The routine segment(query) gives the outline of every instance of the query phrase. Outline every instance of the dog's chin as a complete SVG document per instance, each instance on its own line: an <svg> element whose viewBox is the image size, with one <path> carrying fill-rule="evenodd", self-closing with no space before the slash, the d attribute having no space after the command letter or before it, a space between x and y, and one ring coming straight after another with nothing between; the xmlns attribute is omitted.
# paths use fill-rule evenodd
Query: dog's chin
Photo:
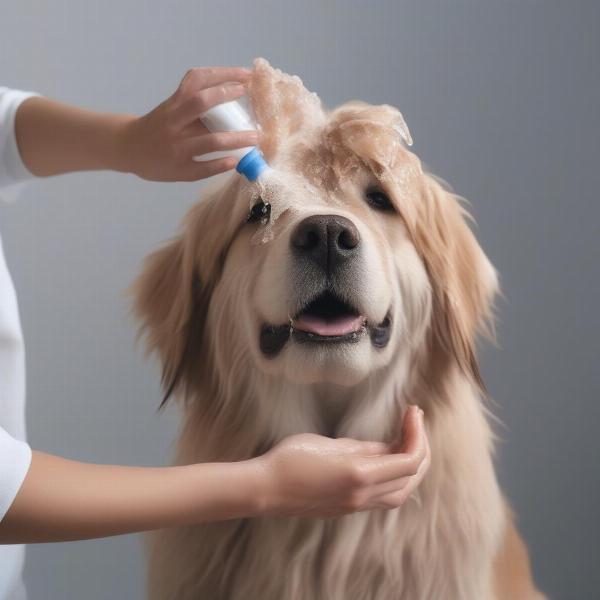
<svg viewBox="0 0 600 600"><path fill-rule="evenodd" d="M362 334L358 340L347 343L341 342L337 343L329 342L321 344L294 343L285 349L280 359L282 373L287 380L303 384L328 383L346 387L356 385L378 368L382 356L373 356L373 348L367 335Z"/></svg>

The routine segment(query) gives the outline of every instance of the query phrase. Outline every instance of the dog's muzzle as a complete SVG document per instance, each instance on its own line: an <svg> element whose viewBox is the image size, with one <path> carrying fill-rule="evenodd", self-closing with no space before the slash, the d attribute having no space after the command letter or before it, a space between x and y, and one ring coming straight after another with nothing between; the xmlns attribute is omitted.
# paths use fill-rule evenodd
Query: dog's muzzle
<svg viewBox="0 0 600 600"><path fill-rule="evenodd" d="M294 283L296 307L290 312L294 315L288 323L279 325L263 324L260 331L260 348L265 356L275 357L290 339L300 343L327 344L356 343L368 334L374 347L383 348L389 342L391 327L391 315L389 310L382 323L369 323L367 319L352 303L352 285L361 248L360 233L351 220L339 215L313 215L302 220L293 231L290 240L295 272Z"/></svg>

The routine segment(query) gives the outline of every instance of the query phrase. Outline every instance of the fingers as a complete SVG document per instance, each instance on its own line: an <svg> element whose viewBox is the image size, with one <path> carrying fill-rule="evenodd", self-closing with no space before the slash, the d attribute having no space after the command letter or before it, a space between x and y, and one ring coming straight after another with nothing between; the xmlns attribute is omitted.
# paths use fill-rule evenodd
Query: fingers
<svg viewBox="0 0 600 600"><path fill-rule="evenodd" d="M199 162L191 162L191 166L186 171L181 180L186 181L194 181L206 178L231 170L236 166L238 159L232 156Z"/></svg>
<svg viewBox="0 0 600 600"><path fill-rule="evenodd" d="M205 135L211 133L204 125L200 119L195 119L179 131L180 136L183 140L185 138L197 137L201 135Z"/></svg>
<svg viewBox="0 0 600 600"><path fill-rule="evenodd" d="M372 486L370 496L371 494L372 499L377 499L381 497L404 489L408 485L412 478L416 477L416 475L412 476L407 476L394 480Z"/></svg>
<svg viewBox="0 0 600 600"><path fill-rule="evenodd" d="M251 70L241 67L207 67L205 68L192 68L186 73L179 86L179 90L184 91L195 91L227 82L234 82L245 83L250 79Z"/></svg>
<svg viewBox="0 0 600 600"><path fill-rule="evenodd" d="M181 148L182 156L187 157L194 157L194 160L204 154L217 151L221 151L253 146L258 143L258 133L255 131L245 131L243 132L221 132L208 134L190 138L183 141Z"/></svg>
<svg viewBox="0 0 600 600"><path fill-rule="evenodd" d="M410 453L415 447L418 441L419 427L419 418L422 411L418 406L412 405L407 409L402 422L400 444L396 443L397 450L395 451L402 453Z"/></svg>
<svg viewBox="0 0 600 600"><path fill-rule="evenodd" d="M175 106L172 116L172 123L174 128L181 129L190 124L204 112L213 106L242 96L245 92L244 84L249 80L251 72L247 68L237 67L208 67L190 69L183 78L177 90L171 99Z"/></svg>
<svg viewBox="0 0 600 600"><path fill-rule="evenodd" d="M388 454L390 450L389 445L383 442L369 441L361 441L348 438L338 438L338 441L345 443L345 449L348 454L366 457L378 456Z"/></svg>
<svg viewBox="0 0 600 600"><path fill-rule="evenodd" d="M415 492L422 481L429 468L431 461L431 454L429 444L427 441L426 455L418 470L417 474L411 477L400 480L398 489L387 492L373 498L373 503L384 508L396 508L400 506Z"/></svg>
<svg viewBox="0 0 600 600"><path fill-rule="evenodd" d="M171 118L172 126L176 129L182 129L192 122L200 117L206 111L216 105L236 99L242 96L246 93L246 89L243 85L237 84L221 84L215 86L189 92L180 96L179 103L173 112Z"/></svg>
<svg viewBox="0 0 600 600"><path fill-rule="evenodd" d="M411 407L405 416L404 437L400 453L362 458L359 467L367 483L376 484L386 482L417 474L419 467L425 458L427 451L427 443L423 421L422 411L416 407Z"/></svg>

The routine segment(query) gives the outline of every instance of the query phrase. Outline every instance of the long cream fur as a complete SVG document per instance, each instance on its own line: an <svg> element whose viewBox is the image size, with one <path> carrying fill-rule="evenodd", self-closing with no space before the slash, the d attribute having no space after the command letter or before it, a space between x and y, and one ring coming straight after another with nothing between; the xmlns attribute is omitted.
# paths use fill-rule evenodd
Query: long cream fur
<svg viewBox="0 0 600 600"><path fill-rule="evenodd" d="M475 356L476 333L489 331L493 298L497 290L496 274L465 222L466 214L458 199L421 168L417 158L396 142L398 115L396 109L351 103L331 113L303 114L321 110L310 95L262 61L256 64L252 90L263 130L264 151L273 164L291 165L299 176L335 184L359 169L371 171L394 198L399 214L393 225L377 225L366 209L343 209L359 221L385 261L382 273L394 279L393 292L402 298L402 313L395 343L385 361L352 385L342 386L335 382L295 380L259 365L242 318L249 299L257 295L256 282L262 260L278 261L273 241L254 249L265 256L253 262L248 258L249 236L239 230L248 208L247 190L235 176L189 212L180 236L150 256L134 288L135 304L151 352L157 352L162 362L164 383L181 400L184 413L176 463L239 460L260 454L290 433L309 432L390 441L408 403L424 408L433 463L417 494L399 509L355 514L336 519L254 518L161 531L151 536L148 593L152 600L509 600L538 598L524 557L514 569L506 555L501 577L496 566L512 522L500 492L492 463L493 437L481 399L483 387ZM285 215L280 218L280 237L285 235ZM513 574L523 585L511 584Z"/></svg>

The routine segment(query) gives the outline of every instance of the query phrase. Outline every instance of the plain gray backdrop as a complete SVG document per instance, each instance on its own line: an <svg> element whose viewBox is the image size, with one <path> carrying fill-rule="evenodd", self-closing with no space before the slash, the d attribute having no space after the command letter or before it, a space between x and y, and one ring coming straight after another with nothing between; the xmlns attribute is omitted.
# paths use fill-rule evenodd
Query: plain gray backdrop
<svg viewBox="0 0 600 600"><path fill-rule="evenodd" d="M503 422L497 460L501 481L519 516L520 527L530 547L537 581L552 598L587 600L600 594L598 435L600 387L598 294L599 220L600 3L590 1L344 2L279 0L261 2L24 0L3 3L0 18L0 83L95 109L144 113L172 92L187 68L195 65L248 64L259 55L288 72L298 74L330 107L353 98L399 106L415 138L415 150L432 169L472 202L479 239L501 274L505 297L499 302L499 348L483 348L483 371ZM157 365L143 362L141 349L134 347L134 329L123 292L138 271L142 258L173 233L186 208L198 197L201 184L155 184L120 174L92 173L36 181L14 205L0 205L0 222L7 258L17 287L28 354L28 430L32 447L83 461L145 465L167 464L177 428L176 413L157 414L160 397ZM127 536L114 539L29 547L26 574L31 600L128 599L143 598L144 560L139 537Z"/></svg>

